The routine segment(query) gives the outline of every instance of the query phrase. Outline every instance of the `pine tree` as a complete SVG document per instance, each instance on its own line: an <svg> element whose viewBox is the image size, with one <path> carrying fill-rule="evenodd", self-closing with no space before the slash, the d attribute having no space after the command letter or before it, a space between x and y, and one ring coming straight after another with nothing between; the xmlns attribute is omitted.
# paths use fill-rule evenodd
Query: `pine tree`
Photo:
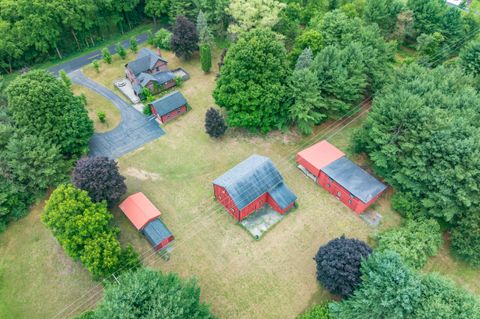
<svg viewBox="0 0 480 319"><path fill-rule="evenodd" d="M209 44L205 43L201 45L200 46L200 53L201 65L202 69L205 73L209 72L212 66L211 48Z"/></svg>
<svg viewBox="0 0 480 319"><path fill-rule="evenodd" d="M312 50L308 47L304 49L298 58L295 66L295 70L298 70L310 67L311 64L313 60L313 54Z"/></svg>
<svg viewBox="0 0 480 319"><path fill-rule="evenodd" d="M214 108L210 108L206 113L205 122L205 127L207 134L211 136L211 137L218 138L222 136L225 132L227 128L227 126L222 115L215 109Z"/></svg>
<svg viewBox="0 0 480 319"><path fill-rule="evenodd" d="M213 37L209 29L207 19L204 13L200 10L198 15L197 17L197 21L196 28L199 39L199 43L202 44L211 44L213 40Z"/></svg>

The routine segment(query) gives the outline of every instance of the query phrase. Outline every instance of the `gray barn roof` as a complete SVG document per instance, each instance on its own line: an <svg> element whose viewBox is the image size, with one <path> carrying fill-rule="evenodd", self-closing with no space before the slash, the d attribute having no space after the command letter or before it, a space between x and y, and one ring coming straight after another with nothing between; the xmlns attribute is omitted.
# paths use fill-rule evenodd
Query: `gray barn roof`
<svg viewBox="0 0 480 319"><path fill-rule="evenodd" d="M150 103L156 110L159 115L164 115L182 106L187 104L187 101L182 94L178 91L175 91L158 99Z"/></svg>
<svg viewBox="0 0 480 319"><path fill-rule="evenodd" d="M269 158L257 155L253 155L248 158L231 169L213 182L215 184L225 188L236 205L241 210L260 196L267 191L282 209L287 208L291 203L295 201L297 197L293 193L283 182L283 178Z"/></svg>
<svg viewBox="0 0 480 319"><path fill-rule="evenodd" d="M151 81L157 82L160 86L167 82L174 79L176 77L175 76L172 72L168 71L163 71L165 72L160 72L152 75L152 74L147 73L143 72L139 74L137 78L138 78L142 87L146 85Z"/></svg>
<svg viewBox="0 0 480 319"><path fill-rule="evenodd" d="M346 157L342 157L323 168L322 171L346 189L352 194L363 202L367 203L376 196L386 189L386 186L358 166L347 158Z"/></svg>
<svg viewBox="0 0 480 319"><path fill-rule="evenodd" d="M165 226L158 218L151 221L142 229L142 233L146 236L147 240L151 243L151 245L155 247L159 244L164 240L172 236L172 234L166 226Z"/></svg>
<svg viewBox="0 0 480 319"><path fill-rule="evenodd" d="M136 76L141 73L153 68L153 66L157 63L158 59L167 63L167 61L149 49L143 47L139 52L136 59L128 63L127 66Z"/></svg>

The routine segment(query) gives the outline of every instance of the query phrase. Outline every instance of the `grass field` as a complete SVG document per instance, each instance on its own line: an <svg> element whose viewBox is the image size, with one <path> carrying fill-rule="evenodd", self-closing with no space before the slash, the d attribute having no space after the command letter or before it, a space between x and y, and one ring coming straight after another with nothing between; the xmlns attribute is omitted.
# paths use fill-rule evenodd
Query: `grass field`
<svg viewBox="0 0 480 319"><path fill-rule="evenodd" d="M83 86L73 84L72 89L75 95L84 94L86 98L88 114L94 125L95 132L105 132L110 130L116 127L120 123L121 119L121 115L119 110L108 100L101 95ZM103 124L98 117L97 112L104 112L106 116L106 120Z"/></svg>
<svg viewBox="0 0 480 319"><path fill-rule="evenodd" d="M193 109L165 126L166 135L119 159L120 172L127 177L128 194L143 191L162 212L162 219L174 234L176 238L175 248L168 263L153 253L150 246L118 209L114 209L115 221L121 228L120 240L125 243L132 243L142 256L145 265L164 271L173 271L185 276L196 276L202 289L202 299L211 304L214 313L220 318L292 318L313 304L324 301L331 296L316 283L314 256L319 246L340 235L368 240L375 231L342 204L303 175L294 165L294 156L297 151L325 137L349 154L350 138L354 128L360 125L362 116L351 122L327 123L315 129L315 135L304 138L292 132L283 133L275 132L265 136L255 135L239 130L229 130L224 138L213 140L204 133L204 117L206 110L214 104L211 94L215 84L215 71L206 75L200 70L197 58L188 62L180 61L169 52L164 52L171 68L181 66L189 72L192 78L185 82L181 90ZM100 289L87 296L92 298L75 300L94 284L83 268L65 256L48 231L38 220L40 205L26 218L10 226L6 233L0 235L0 301L0 318L50 318L70 303L77 302L76 313L94 306L101 296ZM213 198L211 181L253 153L269 156L277 166L288 184L297 195L299 207L288 215L259 241L254 240ZM430 261L426 269L442 272L470 290L479 293L480 272L455 262L445 249ZM98 75L89 67L84 68L86 74L105 84L122 75L124 62L116 58L113 64ZM400 216L390 210L388 191L374 207L384 218L381 229L399 225Z"/></svg>

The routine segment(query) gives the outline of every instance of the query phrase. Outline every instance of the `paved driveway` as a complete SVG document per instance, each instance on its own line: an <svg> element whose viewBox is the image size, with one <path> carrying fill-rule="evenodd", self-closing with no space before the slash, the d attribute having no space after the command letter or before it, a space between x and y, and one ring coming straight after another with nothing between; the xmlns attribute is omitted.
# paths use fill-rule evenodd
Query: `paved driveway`
<svg viewBox="0 0 480 319"><path fill-rule="evenodd" d="M106 156L112 158L117 158L136 149L149 142L165 134L153 117L147 117L137 111L118 96L112 91L88 78L79 70L69 73L69 75L73 82L89 88L110 100L120 111L122 118L120 124L111 131L103 133L95 133L90 142L90 156Z"/></svg>

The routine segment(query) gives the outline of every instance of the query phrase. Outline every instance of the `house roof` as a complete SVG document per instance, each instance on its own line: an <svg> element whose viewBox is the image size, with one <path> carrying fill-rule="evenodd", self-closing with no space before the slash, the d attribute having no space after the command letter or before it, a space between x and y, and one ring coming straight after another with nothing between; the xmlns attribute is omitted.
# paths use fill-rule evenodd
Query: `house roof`
<svg viewBox="0 0 480 319"><path fill-rule="evenodd" d="M137 55L137 58L126 65L137 77L141 73L146 71L152 69L155 64L160 60L166 63L169 63L165 59L157 54L151 50L147 48L142 48Z"/></svg>
<svg viewBox="0 0 480 319"><path fill-rule="evenodd" d="M164 71L152 75L152 74L147 73L143 72L138 75L137 78L139 81L141 86L143 87L149 83L151 81L156 82L160 85L162 85L167 82L171 80L175 79L175 75L172 72L168 71Z"/></svg>
<svg viewBox="0 0 480 319"><path fill-rule="evenodd" d="M221 176L216 179L213 183L226 189L236 206L241 210L267 191L282 209L287 208L292 202L296 200L296 196L291 191L283 182L283 178L269 158L258 155L253 155L248 158L231 169Z"/></svg>
<svg viewBox="0 0 480 319"><path fill-rule="evenodd" d="M150 243L151 243L151 245L155 247L159 244L164 240L172 236L172 234L168 228L164 225L162 221L157 218L151 221L143 228L142 232Z"/></svg>
<svg viewBox="0 0 480 319"><path fill-rule="evenodd" d="M158 99L149 104L155 108L156 112L157 110L158 115L164 115L182 106L187 104L187 101L182 94L178 91L175 91Z"/></svg>
<svg viewBox="0 0 480 319"><path fill-rule="evenodd" d="M307 161L317 169L320 170L326 166L346 155L343 152L325 140L323 140L298 153L298 155Z"/></svg>
<svg viewBox="0 0 480 319"><path fill-rule="evenodd" d="M148 222L155 218L159 217L161 213L153 204L143 193L139 192L128 197L118 206L124 213L127 217L138 230L142 229Z"/></svg>
<svg viewBox="0 0 480 319"><path fill-rule="evenodd" d="M333 162L322 169L322 171L346 189L352 194L363 202L367 203L386 189L386 186L380 182L364 170L347 158L342 156L341 158Z"/></svg>

